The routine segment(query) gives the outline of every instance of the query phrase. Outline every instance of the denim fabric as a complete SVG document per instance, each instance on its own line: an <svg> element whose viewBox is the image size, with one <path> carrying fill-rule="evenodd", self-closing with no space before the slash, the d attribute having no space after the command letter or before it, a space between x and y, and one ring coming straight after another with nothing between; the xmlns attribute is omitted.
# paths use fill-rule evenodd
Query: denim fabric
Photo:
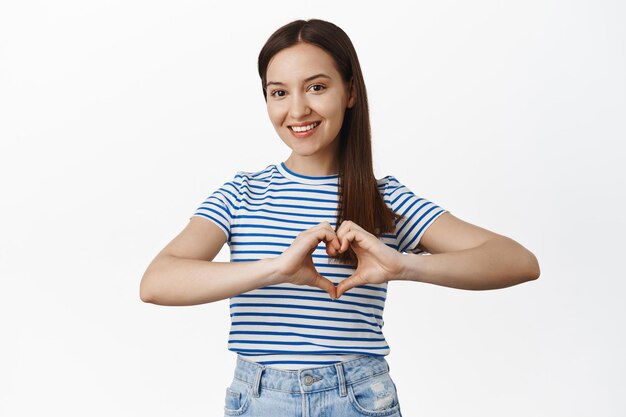
<svg viewBox="0 0 626 417"><path fill-rule="evenodd" d="M385 416L402 417L395 384L389 375L389 365L383 356L364 355L355 359L330 365L296 370L285 370L255 363L238 356L233 378L231 384L226 388L224 416L275 417L340 417Z"/></svg>

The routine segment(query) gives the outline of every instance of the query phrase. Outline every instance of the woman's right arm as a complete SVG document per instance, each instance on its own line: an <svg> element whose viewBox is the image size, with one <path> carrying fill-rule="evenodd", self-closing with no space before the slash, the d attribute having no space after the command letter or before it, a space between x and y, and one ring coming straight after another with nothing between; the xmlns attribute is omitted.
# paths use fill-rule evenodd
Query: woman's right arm
<svg viewBox="0 0 626 417"><path fill-rule="evenodd" d="M155 304L177 306L203 304L225 299L258 288L282 282L273 258L247 262L212 262L226 242L226 236L220 228L210 221L197 217L192 217L186 227L154 258L143 275L140 285L140 297L142 301Z"/></svg>

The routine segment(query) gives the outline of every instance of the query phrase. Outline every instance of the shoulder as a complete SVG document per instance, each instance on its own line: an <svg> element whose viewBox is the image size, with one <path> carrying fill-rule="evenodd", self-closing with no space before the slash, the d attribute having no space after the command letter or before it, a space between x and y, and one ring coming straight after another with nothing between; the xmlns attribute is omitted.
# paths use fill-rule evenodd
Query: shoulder
<svg viewBox="0 0 626 417"><path fill-rule="evenodd" d="M399 181L394 175L388 175L377 180L377 183L379 191L387 203L391 205L395 201L401 196L407 193L412 193L412 191Z"/></svg>
<svg viewBox="0 0 626 417"><path fill-rule="evenodd" d="M404 185L396 176L392 175L387 175L377 180L379 187L383 186L386 188L393 188L401 186L405 186Z"/></svg>
<svg viewBox="0 0 626 417"><path fill-rule="evenodd" d="M396 181L394 177L392 175L388 175L376 180L379 191L383 192L386 191L390 184L392 184Z"/></svg>
<svg viewBox="0 0 626 417"><path fill-rule="evenodd" d="M250 187L250 185L257 186L264 184L271 183L276 171L274 165L269 165L264 168L257 170L237 170L229 182L231 185L235 186L240 190L243 188Z"/></svg>

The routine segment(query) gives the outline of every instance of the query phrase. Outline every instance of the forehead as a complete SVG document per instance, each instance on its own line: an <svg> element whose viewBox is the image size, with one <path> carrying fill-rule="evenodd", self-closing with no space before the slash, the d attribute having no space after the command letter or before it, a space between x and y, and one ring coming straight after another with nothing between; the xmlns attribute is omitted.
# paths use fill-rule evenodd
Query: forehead
<svg viewBox="0 0 626 417"><path fill-rule="evenodd" d="M324 73L329 75L334 78L339 78L339 74L335 67L334 59L325 51L317 46L306 43L301 43L282 50L272 57L268 66L266 76L268 81L284 82L301 80L308 77L313 74Z"/></svg>

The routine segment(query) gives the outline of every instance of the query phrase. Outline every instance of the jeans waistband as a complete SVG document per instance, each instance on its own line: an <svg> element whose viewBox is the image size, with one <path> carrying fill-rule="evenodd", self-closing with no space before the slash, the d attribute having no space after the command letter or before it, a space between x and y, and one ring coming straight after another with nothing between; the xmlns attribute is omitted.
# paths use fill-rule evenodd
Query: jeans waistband
<svg viewBox="0 0 626 417"><path fill-rule="evenodd" d="M384 356L364 355L356 359L318 367L293 370L280 369L267 366L247 360L238 355L234 376L239 379L252 384L254 396L259 397L259 390L264 388L294 393L316 392L339 387L341 396L346 395L347 390L346 386L366 378L389 372L389 366Z"/></svg>

